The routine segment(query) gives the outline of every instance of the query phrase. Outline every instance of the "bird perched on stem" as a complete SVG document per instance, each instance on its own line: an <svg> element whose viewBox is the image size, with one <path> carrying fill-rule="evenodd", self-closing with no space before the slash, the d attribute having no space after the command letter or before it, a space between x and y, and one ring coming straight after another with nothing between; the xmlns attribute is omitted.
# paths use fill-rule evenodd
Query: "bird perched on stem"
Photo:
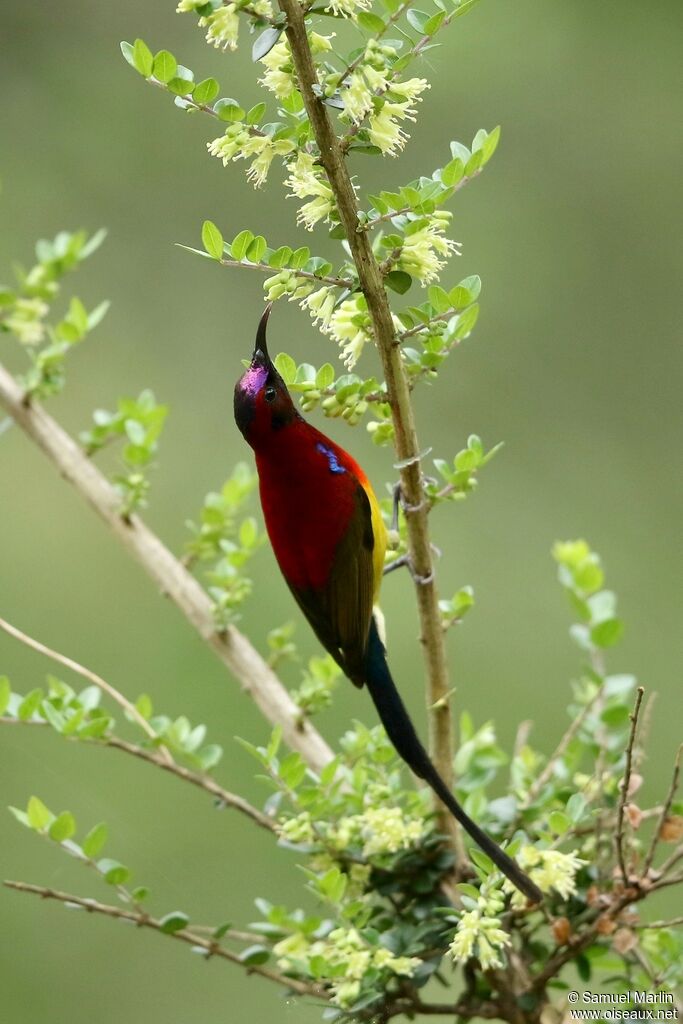
<svg viewBox="0 0 683 1024"><path fill-rule="evenodd" d="M235 386L234 405L236 424L255 453L261 501L268 535L286 583L324 648L358 688L366 685L391 743L415 774L427 782L466 831L516 887L535 903L543 899L540 890L505 852L470 819L441 778L419 738L390 673L374 607L382 580L387 537L378 502L364 471L348 453L302 418L267 351L266 328L271 306L267 307L259 324L251 364Z"/></svg>

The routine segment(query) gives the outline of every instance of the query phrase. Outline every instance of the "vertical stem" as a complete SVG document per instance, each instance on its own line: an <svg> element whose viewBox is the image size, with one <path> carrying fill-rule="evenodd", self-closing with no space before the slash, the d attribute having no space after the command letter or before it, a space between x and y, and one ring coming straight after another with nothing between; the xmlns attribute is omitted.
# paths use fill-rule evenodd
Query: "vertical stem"
<svg viewBox="0 0 683 1024"><path fill-rule="evenodd" d="M324 104L318 97L319 84L307 36L303 9L297 0L277 0L287 19L286 34L290 47L301 93L320 153L320 160L329 181L358 273L360 285L365 297L385 375L395 434L395 447L398 458L404 464L401 469L401 485L404 499L411 561L417 578L423 581L416 583L422 645L428 680L427 696L429 713L430 753L437 769L448 786L453 784L452 758L453 754L448 672L428 528L428 506L425 498L419 455L420 451L407 378L380 269L371 247L367 232L359 230L357 201L341 147ZM456 844L458 833L456 824L437 799L440 816L440 826Z"/></svg>

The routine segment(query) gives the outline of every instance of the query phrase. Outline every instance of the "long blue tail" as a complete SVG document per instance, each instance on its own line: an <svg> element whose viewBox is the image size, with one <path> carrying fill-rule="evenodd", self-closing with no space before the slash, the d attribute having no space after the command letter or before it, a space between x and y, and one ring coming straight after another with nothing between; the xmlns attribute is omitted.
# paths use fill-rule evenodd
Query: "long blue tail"
<svg viewBox="0 0 683 1024"><path fill-rule="evenodd" d="M467 815L437 772L418 736L389 670L384 646L381 640L373 616L369 637L365 681L382 723L391 742L401 757L417 776L423 779L434 791L475 842L516 887L533 902L542 902L543 896L540 890L512 859Z"/></svg>

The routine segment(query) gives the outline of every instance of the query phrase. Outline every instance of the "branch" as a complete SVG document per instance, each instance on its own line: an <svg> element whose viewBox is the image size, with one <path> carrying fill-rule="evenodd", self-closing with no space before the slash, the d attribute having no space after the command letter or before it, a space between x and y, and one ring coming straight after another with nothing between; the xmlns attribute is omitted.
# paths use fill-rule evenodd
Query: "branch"
<svg viewBox="0 0 683 1024"><path fill-rule="evenodd" d="M134 705L130 703L126 697L98 675L70 658L50 648L29 636L0 617L0 628L26 646L48 657L91 682L110 697L116 703L121 707L128 716L136 722L152 741L156 741L158 736ZM161 760L170 765L174 763L171 755L166 746L159 746Z"/></svg>
<svg viewBox="0 0 683 1024"><path fill-rule="evenodd" d="M345 289L354 289L356 286L354 281L335 277L319 275L314 273L301 270L292 270L291 272L298 277L318 283ZM278 272L277 269L263 263L252 263L228 259L220 259L218 262L222 265L228 267L256 270L264 273L273 274Z"/></svg>
<svg viewBox="0 0 683 1024"><path fill-rule="evenodd" d="M592 697L577 716L571 723L561 738L555 750L549 759L544 769L530 787L526 797L519 809L524 810L529 807L540 793L546 783L552 775L555 764L563 755L572 740L603 692L603 686L600 686Z"/></svg>
<svg viewBox="0 0 683 1024"><path fill-rule="evenodd" d="M620 796L617 815L617 826L615 838L615 846L619 867L625 884L628 880L623 849L624 815L625 807L627 800L632 768L633 749L636 737L639 713L644 691L643 687L638 687L634 709L631 715L631 728L626 751L626 763Z"/></svg>
<svg viewBox="0 0 683 1024"><path fill-rule="evenodd" d="M162 592L172 600L203 639L249 694L269 722L282 727L284 741L299 754L316 773L333 758L332 750L309 721L301 721L299 710L276 675L243 634L232 625L219 633L215 626L211 601L199 583L135 513L126 518L121 515L121 499L115 489L86 456L77 444L39 404L27 400L13 377L0 364L0 403L32 441L48 456L60 473L86 500L139 562Z"/></svg>
<svg viewBox="0 0 683 1024"><path fill-rule="evenodd" d="M330 998L324 989L286 976L259 965L250 965L243 962L239 955L219 945L217 941L206 938L187 928L172 932L165 932L160 921L148 915L101 903L93 899L80 897L56 890L20 881L4 880L4 886L15 891L37 895L44 899L50 899L112 918L128 921L141 928L147 928L205 951L207 957L219 957L241 966L249 973L255 973L289 989L301 995L311 995L325 999Z"/></svg>
<svg viewBox="0 0 683 1024"><path fill-rule="evenodd" d="M154 750L146 749L115 736L110 736L100 739L81 738L71 735L68 739L89 746L107 747L118 750L152 764L189 783L202 789L224 805L244 813L260 826L274 832L277 827L272 819L247 802L244 798L225 789L210 776L196 772L174 761L166 761ZM18 718L0 716L0 725L40 726L47 727L50 723L46 721L35 719L22 720Z"/></svg>
<svg viewBox="0 0 683 1024"><path fill-rule="evenodd" d="M651 842L644 862L641 877L646 877L652 864L656 851L660 836L660 832L669 814L678 785L680 769L680 763L683 746L680 746L677 751L674 762L674 767L670 787L658 821L655 827Z"/></svg>
<svg viewBox="0 0 683 1024"><path fill-rule="evenodd" d="M367 233L360 228L358 217L359 209L340 142L333 128L325 105L319 98L320 88L307 37L304 12L298 0L277 0L287 19L286 32L301 93L320 153L320 160L330 184L358 274L360 287L366 299L385 376L395 435L395 447L399 462L411 561L415 576L423 652L427 667L430 749L434 763L449 789L453 783L452 761L453 757L448 671L428 527L428 508L423 485L418 442L407 374L402 361L382 276ZM437 800L439 826L455 844L458 833L456 823Z"/></svg>

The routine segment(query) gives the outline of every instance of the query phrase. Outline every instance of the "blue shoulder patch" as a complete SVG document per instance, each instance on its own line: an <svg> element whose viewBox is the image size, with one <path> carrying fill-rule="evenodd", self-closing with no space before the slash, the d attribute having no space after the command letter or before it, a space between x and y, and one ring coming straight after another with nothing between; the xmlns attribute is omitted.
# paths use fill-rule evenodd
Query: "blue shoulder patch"
<svg viewBox="0 0 683 1024"><path fill-rule="evenodd" d="M325 455L328 461L329 468L332 473L345 473L346 469L339 464L338 458L334 451L320 442L316 444L316 449L320 452Z"/></svg>

